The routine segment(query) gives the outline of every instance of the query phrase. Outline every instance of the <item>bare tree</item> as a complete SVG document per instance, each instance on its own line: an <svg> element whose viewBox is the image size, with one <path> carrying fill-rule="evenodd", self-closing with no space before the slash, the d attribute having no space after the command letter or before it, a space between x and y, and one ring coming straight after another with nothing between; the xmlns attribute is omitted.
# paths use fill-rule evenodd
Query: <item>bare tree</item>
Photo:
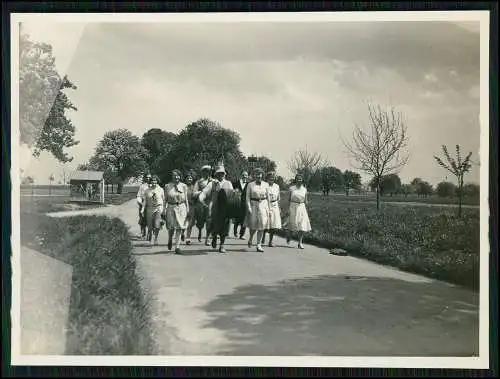
<svg viewBox="0 0 500 379"><path fill-rule="evenodd" d="M347 153L357 162L354 167L372 175L376 188L377 210L380 208L380 190L381 178L385 175L393 173L406 165L409 159L409 154L407 150L409 138L407 132L407 126L403 114L392 107L388 109L383 109L378 105L368 104L368 108L370 127L368 132L356 125L352 136L352 142L347 142L342 139L343 143L347 150Z"/></svg>
<svg viewBox="0 0 500 379"><path fill-rule="evenodd" d="M460 152L460 146L456 144L456 159L453 159L449 154L447 147L444 145L442 145L442 149L446 158L447 162L446 164L440 157L434 156L434 158L439 165L447 170L456 176L458 184L458 189L457 187L459 204L458 211L458 216L461 217L462 213L462 202L464 182L464 175L471 170L472 163L471 158L472 152L469 152L463 161Z"/></svg>
<svg viewBox="0 0 500 379"><path fill-rule="evenodd" d="M289 161L286 162L290 171L296 175L300 173L303 177L305 185L308 185L314 173L319 169L327 166L327 162L323 159L322 155L316 152L309 152L307 146L303 149L299 150L294 153Z"/></svg>

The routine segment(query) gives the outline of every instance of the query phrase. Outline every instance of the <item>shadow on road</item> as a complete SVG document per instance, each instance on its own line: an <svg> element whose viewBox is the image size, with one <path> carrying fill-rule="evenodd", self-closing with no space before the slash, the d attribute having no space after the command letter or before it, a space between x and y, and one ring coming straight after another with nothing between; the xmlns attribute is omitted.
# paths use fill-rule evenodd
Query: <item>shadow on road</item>
<svg viewBox="0 0 500 379"><path fill-rule="evenodd" d="M239 287L231 294L220 295L202 308L210 317L205 326L226 332L227 342L218 354L225 355L317 355L370 356L470 356L478 354L478 314L477 299L473 293L440 283L416 283L386 278L333 276L327 275L317 277L284 281L274 285L251 285Z"/></svg>

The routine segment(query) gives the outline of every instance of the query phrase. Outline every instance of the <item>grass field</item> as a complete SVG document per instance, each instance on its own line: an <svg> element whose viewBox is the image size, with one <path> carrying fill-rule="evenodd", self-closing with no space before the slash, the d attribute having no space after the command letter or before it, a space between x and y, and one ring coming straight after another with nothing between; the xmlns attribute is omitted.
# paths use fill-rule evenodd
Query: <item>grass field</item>
<svg viewBox="0 0 500 379"><path fill-rule="evenodd" d="M151 354L154 349L150 325L149 300L144 297L135 268L135 261L128 229L122 221L116 218L112 219L101 216L79 216L60 218L49 218L45 213L67 209L67 198L55 197L21 197L21 243L36 250L69 264L73 267L72 288L69 314L67 354L114 355ZM118 205L136 196L134 192L114 196L113 202ZM82 207L93 207L96 205L83 205Z"/></svg>
<svg viewBox="0 0 500 379"><path fill-rule="evenodd" d="M479 208L465 208L461 219L457 218L456 207L383 205L378 214L374 202L344 200L332 196L328 198L314 195L310 197L309 214L313 230L305 236L305 241L329 248L343 248L351 254L407 271L465 286L477 290L479 286L479 255L480 247ZM285 194L282 194L282 207L286 206Z"/></svg>

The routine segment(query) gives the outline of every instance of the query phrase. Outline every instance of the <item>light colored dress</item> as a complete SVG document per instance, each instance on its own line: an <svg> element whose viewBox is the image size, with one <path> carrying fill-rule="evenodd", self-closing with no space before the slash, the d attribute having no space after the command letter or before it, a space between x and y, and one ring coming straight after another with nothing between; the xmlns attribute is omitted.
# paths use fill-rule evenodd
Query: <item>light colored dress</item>
<svg viewBox="0 0 500 379"><path fill-rule="evenodd" d="M186 185L187 189L187 196L189 207L187 214L185 228L187 228L194 225L195 221L195 205L194 190L194 186L193 184L191 185Z"/></svg>
<svg viewBox="0 0 500 379"><path fill-rule="evenodd" d="M168 183L165 187L166 209L166 224L168 229L185 229L186 225L188 210L188 188L186 184L182 183L175 184L173 183Z"/></svg>
<svg viewBox="0 0 500 379"><path fill-rule="evenodd" d="M299 231L306 232L311 231L311 226L307 210L305 205L305 201L307 192L305 186L298 187L294 185L290 189L290 200L289 213L288 218L286 224L288 229L292 231Z"/></svg>
<svg viewBox="0 0 500 379"><path fill-rule="evenodd" d="M146 190L143 196L143 205L145 208L145 218L146 224L148 228L152 228L159 229L161 225L161 215L163 211L165 198L164 190L159 186L154 187L156 188L150 188Z"/></svg>
<svg viewBox="0 0 500 379"><path fill-rule="evenodd" d="M259 185L255 181L247 184L246 201L247 207L252 211L246 213L245 224L250 230L259 230L259 231L268 229L269 225L269 206L268 193L269 183L262 181Z"/></svg>
<svg viewBox="0 0 500 379"><path fill-rule="evenodd" d="M270 210L269 215L270 220L269 221L269 229L281 229L282 227L280 208L279 204L280 198L280 188L278 184L274 183L268 187L268 194Z"/></svg>

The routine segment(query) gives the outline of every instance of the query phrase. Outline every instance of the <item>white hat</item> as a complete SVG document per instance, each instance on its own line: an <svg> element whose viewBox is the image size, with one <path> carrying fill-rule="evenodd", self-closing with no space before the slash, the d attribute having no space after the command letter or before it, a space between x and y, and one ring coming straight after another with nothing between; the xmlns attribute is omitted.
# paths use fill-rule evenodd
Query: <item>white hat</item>
<svg viewBox="0 0 500 379"><path fill-rule="evenodd" d="M201 170L211 170L211 166L209 165L205 165L201 167Z"/></svg>
<svg viewBox="0 0 500 379"><path fill-rule="evenodd" d="M216 168L215 173L221 173L221 172L225 174L226 173L225 169L223 165L220 165Z"/></svg>

